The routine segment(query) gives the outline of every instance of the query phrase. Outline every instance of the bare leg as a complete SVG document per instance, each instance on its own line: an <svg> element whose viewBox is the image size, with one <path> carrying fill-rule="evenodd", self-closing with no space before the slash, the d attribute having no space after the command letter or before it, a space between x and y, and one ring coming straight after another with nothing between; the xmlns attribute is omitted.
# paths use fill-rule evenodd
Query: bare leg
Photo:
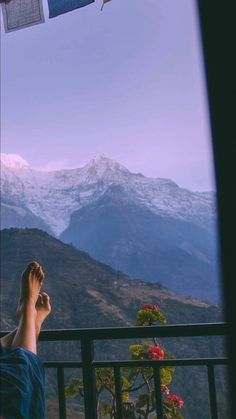
<svg viewBox="0 0 236 419"><path fill-rule="evenodd" d="M36 304L38 300L39 294L41 288L44 275L41 268L37 263L32 266L34 267L30 266L28 275L26 277L24 284L24 299L21 305L21 312L19 324L18 328L13 340L11 347L13 349L20 347L30 350L36 354L37 350L36 320L37 312L36 308Z"/></svg>
<svg viewBox="0 0 236 419"><path fill-rule="evenodd" d="M37 312L36 317L35 325L36 331L36 339L37 339L41 329L42 324L51 311L50 299L48 295L44 292L41 294L39 294L35 307ZM21 286L19 302L17 313L18 320L20 320L23 314L24 310L24 306L27 298L28 282L28 278L30 273L33 268L37 269L40 265L36 262L32 262L32 263L28 265L24 272L22 273L21 282ZM7 348L11 347L15 336L17 331L17 327L15 330L9 333L0 339L0 343L2 347ZM41 271L43 276L43 272Z"/></svg>
<svg viewBox="0 0 236 419"><path fill-rule="evenodd" d="M37 262L34 262L30 263L22 274L21 278L20 295L18 307L17 312L17 316L18 320L20 320L21 314L23 307L22 305L25 298L26 293L26 289L27 279L31 270L34 268L39 267L39 265ZM0 339L0 343L2 347L7 348L11 346L17 330L17 327L15 330L9 333Z"/></svg>
<svg viewBox="0 0 236 419"><path fill-rule="evenodd" d="M50 314L51 310L50 297L44 291L41 295L40 293L35 307L37 312L36 317L35 327L36 325L36 338L38 338L41 328L42 325L47 316ZM15 330L9 333L0 339L0 343L2 347L7 348L11 347L14 338L17 331L17 327ZM22 298L21 305L23 304L23 300Z"/></svg>

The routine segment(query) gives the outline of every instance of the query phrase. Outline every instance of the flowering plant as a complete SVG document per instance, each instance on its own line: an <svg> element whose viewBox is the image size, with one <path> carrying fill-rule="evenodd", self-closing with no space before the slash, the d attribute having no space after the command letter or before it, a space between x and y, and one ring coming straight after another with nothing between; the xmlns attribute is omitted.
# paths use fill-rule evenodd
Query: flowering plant
<svg viewBox="0 0 236 419"><path fill-rule="evenodd" d="M149 419L154 418L158 419L156 415L156 401L153 380L153 367L128 367L126 368L121 368L121 387L122 397L123 417L127 419ZM116 410L114 375L112 368L96 369L96 383L98 406L98 417L102 418L119 419ZM165 419L183 419L183 415L180 411L184 403L180 396L171 393L169 386L172 380L175 369L174 367L165 366L160 368L161 392L162 397L163 415ZM146 342L129 346L130 356L132 360L153 360L157 361L173 358L159 343L155 337L151 343ZM167 324L167 319L156 304L144 304L137 313L137 325L142 326L150 326L158 323ZM66 396L70 398L84 395L83 379L72 378L66 389ZM104 403L101 396L104 391L110 395ZM133 394L137 394L136 398Z"/></svg>
<svg viewBox="0 0 236 419"><path fill-rule="evenodd" d="M148 355L151 359L160 360L164 358L164 350L158 345L154 346L149 346L148 351Z"/></svg>

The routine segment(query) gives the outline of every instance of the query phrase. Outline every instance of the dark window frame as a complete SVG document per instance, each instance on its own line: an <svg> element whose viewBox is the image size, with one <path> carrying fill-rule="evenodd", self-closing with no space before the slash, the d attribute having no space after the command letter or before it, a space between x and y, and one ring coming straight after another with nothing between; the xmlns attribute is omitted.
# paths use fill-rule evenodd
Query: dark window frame
<svg viewBox="0 0 236 419"><path fill-rule="evenodd" d="M228 352L230 360L229 376L232 417L235 417L235 407L233 407L236 396L236 314L235 308L236 300L235 256L236 220L235 164L236 156L236 133L235 124L236 114L235 110L236 88L235 80L236 74L235 56L236 44L236 0L228 0L224 2L220 0L198 0L198 6L201 30L207 86L213 150L217 191L217 197L220 253L221 265L222 288L224 303L225 318L229 327L228 342Z"/></svg>

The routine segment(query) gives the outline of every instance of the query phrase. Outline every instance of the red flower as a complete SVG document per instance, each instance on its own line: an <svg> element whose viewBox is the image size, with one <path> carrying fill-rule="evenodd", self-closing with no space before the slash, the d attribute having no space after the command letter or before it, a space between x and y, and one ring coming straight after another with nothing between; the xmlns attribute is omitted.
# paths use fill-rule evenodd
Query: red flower
<svg viewBox="0 0 236 419"><path fill-rule="evenodd" d="M141 308L141 309L146 311L149 310L154 311L158 311L160 310L158 306L159 305L153 304L144 304Z"/></svg>
<svg viewBox="0 0 236 419"><path fill-rule="evenodd" d="M169 395L170 391L168 387L166 386L168 385L162 384L161 385L161 390L162 394Z"/></svg>
<svg viewBox="0 0 236 419"><path fill-rule="evenodd" d="M184 402L181 397L180 397L176 395L170 395L166 397L166 401L168 402L174 407L182 408L184 403Z"/></svg>
<svg viewBox="0 0 236 419"><path fill-rule="evenodd" d="M160 360L164 358L164 351L159 345L157 346L150 346L147 351L149 356L151 359Z"/></svg>

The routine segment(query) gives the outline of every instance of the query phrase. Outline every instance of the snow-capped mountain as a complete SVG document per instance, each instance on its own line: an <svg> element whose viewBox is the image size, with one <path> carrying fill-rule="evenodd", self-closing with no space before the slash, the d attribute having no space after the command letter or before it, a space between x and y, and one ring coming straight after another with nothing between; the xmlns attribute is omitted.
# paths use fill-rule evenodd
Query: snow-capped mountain
<svg viewBox="0 0 236 419"><path fill-rule="evenodd" d="M176 219L192 222L206 229L210 228L215 218L215 197L213 192L194 192L181 188L171 180L159 178L148 178L140 174L131 173L128 169L117 162L103 155L97 156L82 168L45 172L33 169L25 160L18 156L1 154L1 179L2 205L6 205L29 210L32 214L40 219L52 230L55 235L60 235L69 225L71 216L74 212L100 199L108 190L112 186L120 186L132 201L148 209L155 214L172 217Z"/></svg>
<svg viewBox="0 0 236 419"><path fill-rule="evenodd" d="M17 155L13 154L9 154L1 153L1 163L8 167L10 169L27 169L29 168L29 164L21 157Z"/></svg>
<svg viewBox="0 0 236 419"><path fill-rule="evenodd" d="M33 169L21 157L3 155L1 167L1 228L18 227L36 227L57 236L64 242L71 243L78 248L87 252L93 257L114 267L132 276L155 282L160 282L179 293L213 301L219 301L218 274L215 221L216 217L215 204L215 194L211 192L194 192L181 188L169 179L156 179L133 173L117 162L103 155L97 156L84 166L76 169L45 172Z"/></svg>

